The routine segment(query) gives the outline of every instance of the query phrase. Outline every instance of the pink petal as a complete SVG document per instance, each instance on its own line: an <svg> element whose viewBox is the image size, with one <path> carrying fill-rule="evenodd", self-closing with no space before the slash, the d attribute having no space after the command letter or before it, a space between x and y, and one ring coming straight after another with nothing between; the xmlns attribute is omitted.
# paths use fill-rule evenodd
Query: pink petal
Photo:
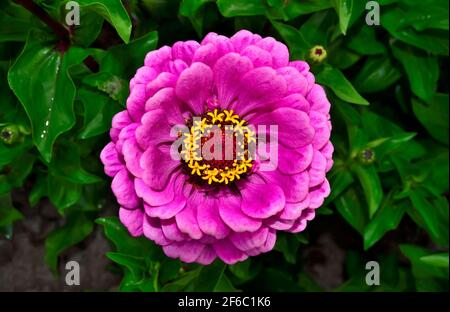
<svg viewBox="0 0 450 312"><path fill-rule="evenodd" d="M234 264L240 261L243 261L249 257L243 252L238 249L227 239L224 239L217 242L213 245L214 249L217 254L217 256L221 259L227 264Z"/></svg>
<svg viewBox="0 0 450 312"><path fill-rule="evenodd" d="M199 207L202 207L199 209L197 209L197 220L199 227L203 233L213 236L218 239L223 239L229 234L230 230L226 224L222 220L219 214L219 207L220 203L219 200L205 196L204 197Z"/></svg>
<svg viewBox="0 0 450 312"><path fill-rule="evenodd" d="M256 47L257 46L267 51L272 55L273 61L272 61L274 68L282 67L288 65L289 59L289 52L287 46L282 43L278 41L271 37L266 37L256 43Z"/></svg>
<svg viewBox="0 0 450 312"><path fill-rule="evenodd" d="M119 218L120 220L125 226L128 230L131 235L135 237L139 236L143 234L143 212L139 209L135 209L131 210L127 209L121 207L119 210Z"/></svg>
<svg viewBox="0 0 450 312"><path fill-rule="evenodd" d="M184 42L177 42L173 45L172 50L172 57L174 60L179 59L183 60L186 64L190 65L195 52L200 46L201 45L197 42L192 40Z"/></svg>
<svg viewBox="0 0 450 312"><path fill-rule="evenodd" d="M238 232L250 231L252 232L257 230L261 225L261 221L250 217L243 213L240 207L241 203L240 199L231 197L220 199L219 212L221 218L233 231Z"/></svg>
<svg viewBox="0 0 450 312"><path fill-rule="evenodd" d="M314 209L318 208L323 204L324 200L330 193L330 187L329 183L327 179L325 179L323 183L319 186L315 187L310 193L310 203L309 208Z"/></svg>
<svg viewBox="0 0 450 312"><path fill-rule="evenodd" d="M110 142L105 146L101 152L100 156L101 160L104 165L104 170L107 175L111 177L114 177L124 166L120 159L117 151L113 142Z"/></svg>
<svg viewBox="0 0 450 312"><path fill-rule="evenodd" d="M171 134L171 130L172 128L169 123L166 116L166 112L161 109L155 109L144 114L142 118L142 125L136 129L136 138L137 142L143 150L147 150L150 146L154 146L163 143L172 143L175 139Z"/></svg>
<svg viewBox="0 0 450 312"><path fill-rule="evenodd" d="M270 53L256 46L252 45L250 45L245 48L241 53L241 55L248 57L251 61L255 67L269 66L270 68L272 65L272 57Z"/></svg>
<svg viewBox="0 0 450 312"><path fill-rule="evenodd" d="M155 218L151 218L148 216L144 216L143 228L143 232L145 236L159 245L166 245L171 243L172 242L165 237L161 228L159 220Z"/></svg>
<svg viewBox="0 0 450 312"><path fill-rule="evenodd" d="M267 218L277 213L283 209L285 204L285 197L282 189L278 185L260 184L249 183L240 186L242 198L241 210L247 215L253 218Z"/></svg>
<svg viewBox="0 0 450 312"><path fill-rule="evenodd" d="M230 39L230 41L233 45L236 52L240 52L244 50L247 46L255 44L261 40L261 36L252 33L246 30L240 30L240 31L233 35Z"/></svg>
<svg viewBox="0 0 450 312"><path fill-rule="evenodd" d="M311 162L313 158L313 149L312 145L308 145L295 149L285 148L282 144L278 146L279 154L279 158L278 169L283 173L288 175L298 173L303 171L307 169Z"/></svg>
<svg viewBox="0 0 450 312"><path fill-rule="evenodd" d="M266 241L269 230L267 227L261 227L260 229L254 232L232 233L229 238L232 243L233 243L235 247L242 251L248 250L262 246Z"/></svg>
<svg viewBox="0 0 450 312"><path fill-rule="evenodd" d="M253 66L249 59L241 56L235 53L229 53L220 58L216 63L214 67L214 80L218 96L218 101L222 107L227 107L234 99L237 95L239 85L238 83L243 75L253 68Z"/></svg>
<svg viewBox="0 0 450 312"><path fill-rule="evenodd" d="M197 211L202 207L198 205L199 201L200 203L199 196L194 194L188 200L186 207L182 211L178 213L175 217L178 227L180 231L189 235L193 239L199 239L204 235L200 228L197 219Z"/></svg>
<svg viewBox="0 0 450 312"><path fill-rule="evenodd" d="M187 103L195 114L199 115L203 112L206 100L210 95L213 78L213 74L211 68L202 63L194 63L181 74L177 82L175 90L177 97Z"/></svg>
<svg viewBox="0 0 450 312"><path fill-rule="evenodd" d="M309 186L312 187L316 186L322 183L325 178L326 164L326 159L322 154L322 153L316 150L314 150L313 159L311 163L311 166L309 170L310 179Z"/></svg>
<svg viewBox="0 0 450 312"><path fill-rule="evenodd" d="M113 179L111 184L111 188L116 197L119 204L125 208L131 209L136 208L142 204L134 189L133 178L126 169L121 169L116 175Z"/></svg>
<svg viewBox="0 0 450 312"><path fill-rule="evenodd" d="M169 257L174 258L180 258L180 260L187 263L191 263L195 261L202 253L205 247L205 245L195 241L189 241L187 242L175 242L171 244L163 246L163 250L165 254Z"/></svg>
<svg viewBox="0 0 450 312"><path fill-rule="evenodd" d="M185 234L180 231L176 222L175 218L170 219L166 220L161 220L161 227L165 237L170 240L177 241L185 241L189 239L188 235Z"/></svg>
<svg viewBox="0 0 450 312"><path fill-rule="evenodd" d="M146 185L157 191L161 191L165 188L169 181L169 179L172 174L180 165L180 161L172 159L170 152L170 147L166 146L150 146L143 154L141 158L141 166L143 169L143 179Z"/></svg>

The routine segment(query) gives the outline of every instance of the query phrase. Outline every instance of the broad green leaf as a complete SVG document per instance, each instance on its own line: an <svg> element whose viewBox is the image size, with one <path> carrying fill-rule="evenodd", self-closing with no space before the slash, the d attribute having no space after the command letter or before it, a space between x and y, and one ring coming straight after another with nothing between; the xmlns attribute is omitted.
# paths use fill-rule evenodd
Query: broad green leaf
<svg viewBox="0 0 450 312"><path fill-rule="evenodd" d="M81 157L79 147L77 144L67 141L55 146L55 156L53 160L49 165L49 172L53 175L64 179L71 183L86 184L99 182L102 180L100 178L84 170L81 164Z"/></svg>
<svg viewBox="0 0 450 312"><path fill-rule="evenodd" d="M86 238L92 232L94 225L92 219L82 212L76 211L68 215L66 224L50 233L45 242L45 260L47 264L54 273L57 273L58 256L64 251L72 246L77 244Z"/></svg>
<svg viewBox="0 0 450 312"><path fill-rule="evenodd" d="M345 171L341 170L343 171L339 171L330 179L331 191L330 195L325 199L324 205L326 205L334 200L351 185L354 181L354 179L352 175L349 171Z"/></svg>
<svg viewBox="0 0 450 312"><path fill-rule="evenodd" d="M363 55L371 55L382 54L386 52L386 48L381 42L377 41L375 29L372 27L364 25L358 31L355 35L349 36L349 40L347 46L347 47L356 52Z"/></svg>
<svg viewBox="0 0 450 312"><path fill-rule="evenodd" d="M145 56L149 52L155 49L157 44L158 38L157 32L149 32L149 33L132 41L126 45L121 45L110 48L100 62L100 72L106 72L128 80L134 75L137 69L143 65Z"/></svg>
<svg viewBox="0 0 450 312"><path fill-rule="evenodd" d="M274 0L268 0L267 2L270 6L267 13L270 18L277 19L281 19L285 21L289 21L294 19L301 15L304 15L323 10L333 7L331 0L308 0L296 1Z"/></svg>
<svg viewBox="0 0 450 312"><path fill-rule="evenodd" d="M368 215L368 211L362 205L355 190L352 188L347 191L337 198L334 202L338 211L346 221L362 235L367 224L369 219Z"/></svg>
<svg viewBox="0 0 450 312"><path fill-rule="evenodd" d="M272 24L277 31L281 36L288 46L289 47L290 55L291 59L305 59L305 55L308 53L310 48L311 48L310 44L306 42L302 35L298 30L293 27L289 25L273 21L272 20Z"/></svg>
<svg viewBox="0 0 450 312"><path fill-rule="evenodd" d="M150 241L146 238L141 237L135 238L131 236L126 228L122 225L117 217L109 217L105 218L98 218L95 222L103 226L106 237L113 242L116 248L117 252L137 257L144 257L155 260L161 258L161 253L160 248L156 246Z"/></svg>
<svg viewBox="0 0 450 312"><path fill-rule="evenodd" d="M349 68L361 59L361 55L358 54L348 49L344 48L341 45L337 48L332 50L327 56L328 63L334 67L338 68L343 70Z"/></svg>
<svg viewBox="0 0 450 312"><path fill-rule="evenodd" d="M387 88L393 84L401 78L401 74L390 62L389 58L385 57L378 57L374 58L368 58L360 71L357 75L354 80L354 85L356 89L360 92L365 93L372 93L381 91Z"/></svg>
<svg viewBox="0 0 450 312"><path fill-rule="evenodd" d="M121 1L122 0L77 0L77 1L83 11L85 8L93 11L105 19L114 27L121 38L125 43L129 43L132 27L131 20Z"/></svg>
<svg viewBox="0 0 450 312"><path fill-rule="evenodd" d="M145 261L144 258L136 257L125 254L114 252L109 252L105 254L107 255L106 256L113 261L125 267L130 271L134 278L134 280L139 280L143 278L144 273L146 269Z"/></svg>
<svg viewBox="0 0 450 312"><path fill-rule="evenodd" d="M366 250L373 246L378 240L382 238L385 233L398 227L399 224L407 208L406 204L383 204L366 227L364 231L364 249Z"/></svg>
<svg viewBox="0 0 450 312"><path fill-rule="evenodd" d="M355 165L351 167L360 182L364 192L368 206L369 216L371 219L377 211L380 206L381 202L383 198L383 192L380 179L378 174L374 165L367 166Z"/></svg>
<svg viewBox="0 0 450 312"><path fill-rule="evenodd" d="M97 38L101 33L104 20L96 13L88 8L80 10L80 25L73 25L74 29L73 28L74 37L73 39L75 44L80 45L84 47L89 47Z"/></svg>
<svg viewBox="0 0 450 312"><path fill-rule="evenodd" d="M256 277L256 276L259 272L260 267L258 267L253 263L251 258L250 258L246 260L232 265L229 265L228 268L233 275L237 277L240 281L245 282L246 282Z"/></svg>
<svg viewBox="0 0 450 312"><path fill-rule="evenodd" d="M31 122L34 142L42 156L48 163L51 159L53 145L58 136L72 128L75 123L75 118L73 110L73 104L75 96L75 86L69 75L69 70L71 66L81 63L88 55L87 51L77 47L72 47L64 53L59 52L51 43L41 39L42 33L30 33L23 51L9 71L8 76L9 85L19 99L26 111Z"/></svg>
<svg viewBox="0 0 450 312"><path fill-rule="evenodd" d="M334 23L335 19L331 11L327 10L329 11L324 11L313 14L307 21L303 23L299 30L300 33L310 47L317 45L321 45L327 47L331 35L334 28Z"/></svg>
<svg viewBox="0 0 450 312"><path fill-rule="evenodd" d="M393 54L402 65L408 77L408 78L412 92L423 100L430 100L436 91L437 87L437 83L439 76L439 66L437 57L427 55L421 51L404 45L392 45L392 50Z"/></svg>
<svg viewBox="0 0 450 312"><path fill-rule="evenodd" d="M112 100L109 96L83 88L78 90L78 98L83 104L84 108L84 112L83 116L84 120L83 129L79 135L80 138L85 139L105 133L110 129L112 117L121 109L120 105L116 101Z"/></svg>
<svg viewBox="0 0 450 312"><path fill-rule="evenodd" d="M434 54L443 55L448 55L449 49L448 31L436 29L428 30L419 32L411 27L403 28L399 28L399 22L404 18L405 14L400 8L396 7L396 8L386 10L382 10L380 23L394 38Z"/></svg>
<svg viewBox="0 0 450 312"><path fill-rule="evenodd" d="M224 17L246 16L259 15L263 15L266 13L267 7L265 0L217 0L217 5L220 12Z"/></svg>
<svg viewBox="0 0 450 312"><path fill-rule="evenodd" d="M407 9L404 16L400 22L398 27L402 27L410 26L414 28L419 31L427 29L436 29L449 30L449 5L448 1L423 1L419 3L412 3Z"/></svg>
<svg viewBox="0 0 450 312"><path fill-rule="evenodd" d="M300 245L300 242L292 235L282 235L285 233L279 233L281 234L277 235L277 239L276 244L274 249L281 252L288 263L295 264L297 260L297 252Z"/></svg>
<svg viewBox="0 0 450 312"><path fill-rule="evenodd" d="M345 77L339 69L334 68L330 66L325 66L323 70L316 76L318 83L325 85L331 89L341 99L350 103L362 105L369 105L369 102L365 99L357 92L353 86Z"/></svg>
<svg viewBox="0 0 450 312"><path fill-rule="evenodd" d="M160 290L162 291L167 292L177 292L185 290L189 285L193 285L193 281L197 278L201 269L202 268L197 268L197 269L190 271L189 271L183 275L178 279L163 286L164 287Z"/></svg>
<svg viewBox="0 0 450 312"><path fill-rule="evenodd" d="M448 246L449 238L448 239L449 231L448 223L449 221L449 209L448 202L445 198L440 200L436 199L431 201L428 198L428 194L423 188L418 188L411 191L409 195L414 209L423 222L423 226L435 243L441 246Z"/></svg>
<svg viewBox="0 0 450 312"><path fill-rule="evenodd" d="M449 145L449 98L448 94L444 94L438 93L430 100L425 103L419 100L412 98L412 107L415 115L432 137L442 143Z"/></svg>
<svg viewBox="0 0 450 312"><path fill-rule="evenodd" d="M226 279L225 272L226 265L221 261L218 260L211 264L212 265L202 267L199 273L198 278L192 283L194 284L193 289L195 291L229 291L229 282L223 279ZM228 288L223 290L223 287Z"/></svg>
<svg viewBox="0 0 450 312"><path fill-rule="evenodd" d="M335 9L339 18L339 25L341 33L345 35L346 34L350 19L352 14L353 4L353 0L332 0Z"/></svg>
<svg viewBox="0 0 450 312"><path fill-rule="evenodd" d="M3 227L11 225L16 221L21 219L24 217L23 216L18 210L14 208L13 204L12 203L11 196L9 193L7 194L0 195L0 228Z"/></svg>
<svg viewBox="0 0 450 312"><path fill-rule="evenodd" d="M67 209L72 206L79 202L82 194L82 186L79 184L71 182L64 178L59 176L49 175L47 179L47 184L48 196L50 200L58 209L61 214L64 214Z"/></svg>
<svg viewBox="0 0 450 312"><path fill-rule="evenodd" d="M8 3L5 8L0 9L0 42L15 41L25 41L27 37L29 30L33 27L38 25L32 15L26 10L22 7L17 4L13 3Z"/></svg>
<svg viewBox="0 0 450 312"><path fill-rule="evenodd" d="M182 0L179 10L180 15L187 17L190 21L196 32L199 37L201 37L203 33L204 8L205 4L213 0Z"/></svg>
<svg viewBox="0 0 450 312"><path fill-rule="evenodd" d="M419 246L402 244L400 247L401 252L410 260L412 267L412 271L415 278L415 282L416 290L421 291L439 291L443 289L445 284L448 289L448 270L447 272L443 269L433 266L421 261L421 258L427 256L431 254L431 252Z"/></svg>
<svg viewBox="0 0 450 312"><path fill-rule="evenodd" d="M2 170L0 168L0 194L9 192L13 188L21 187L28 176L31 172L36 158L33 154L25 153L15 158L9 165Z"/></svg>
<svg viewBox="0 0 450 312"><path fill-rule="evenodd" d="M119 102L124 106L129 92L128 87L128 82L121 78L108 72L100 72L85 76L82 81L86 85L96 88L106 94L112 99Z"/></svg>
<svg viewBox="0 0 450 312"><path fill-rule="evenodd" d="M423 256L419 259L425 263L436 267L443 268L448 270L449 268L449 253L448 252L444 253L440 253Z"/></svg>

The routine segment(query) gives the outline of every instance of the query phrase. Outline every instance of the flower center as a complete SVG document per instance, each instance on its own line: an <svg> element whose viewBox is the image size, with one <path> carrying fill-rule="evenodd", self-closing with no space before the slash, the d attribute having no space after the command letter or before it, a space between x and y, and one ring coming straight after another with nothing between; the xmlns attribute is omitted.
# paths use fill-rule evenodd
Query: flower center
<svg viewBox="0 0 450 312"><path fill-rule="evenodd" d="M214 111L208 112L200 117L193 118L189 125L189 132L183 133L183 141L181 153L183 165L197 183L220 184L227 184L239 179L249 173L253 165L253 161L251 155L252 148L256 142L255 132L248 127L246 120L242 119L231 110L222 110L214 109Z"/></svg>

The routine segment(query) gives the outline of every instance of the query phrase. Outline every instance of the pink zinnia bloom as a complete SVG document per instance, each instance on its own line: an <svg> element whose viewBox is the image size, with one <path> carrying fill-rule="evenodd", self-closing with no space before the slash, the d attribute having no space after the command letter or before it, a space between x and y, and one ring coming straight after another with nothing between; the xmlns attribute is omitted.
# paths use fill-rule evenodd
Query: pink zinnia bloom
<svg viewBox="0 0 450 312"><path fill-rule="evenodd" d="M112 141L102 150L101 157L107 175L113 177L112 190L120 205L119 218L133 236L143 235L161 246L167 256L187 262L209 264L218 257L229 265L268 251L274 247L277 230L297 233L305 229L306 223L314 218L316 208L321 206L331 190L325 174L332 166L333 147L330 141L331 126L329 113L330 105L323 88L317 84L308 64L302 61L289 61L288 47L270 37L262 38L243 29L230 38L210 32L201 43L195 41L177 42L171 47L166 46L147 54L143 67L139 68L130 83L130 94L127 101L127 109L117 114L113 119L110 134ZM192 161L172 157L171 146L182 134L174 135L171 129L176 125L183 125L191 130L184 138L189 141L190 135L201 128L192 121L196 116L206 125L278 125L278 162L275 170L260 170L263 161L258 152L255 157L237 161L198 158ZM238 153L233 149L233 158Z"/></svg>

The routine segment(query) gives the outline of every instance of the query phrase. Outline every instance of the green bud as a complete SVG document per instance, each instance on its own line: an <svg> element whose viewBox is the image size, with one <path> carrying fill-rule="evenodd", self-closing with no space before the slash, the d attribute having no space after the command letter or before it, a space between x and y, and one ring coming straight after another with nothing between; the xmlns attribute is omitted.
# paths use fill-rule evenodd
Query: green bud
<svg viewBox="0 0 450 312"><path fill-rule="evenodd" d="M10 145L15 143L19 141L21 138L21 133L18 125L9 125L4 127L0 130L0 140L6 144Z"/></svg>
<svg viewBox="0 0 450 312"><path fill-rule="evenodd" d="M373 163L375 160L375 154L374 150L373 150L369 148L361 150L358 156L359 160L362 164L368 165Z"/></svg>

